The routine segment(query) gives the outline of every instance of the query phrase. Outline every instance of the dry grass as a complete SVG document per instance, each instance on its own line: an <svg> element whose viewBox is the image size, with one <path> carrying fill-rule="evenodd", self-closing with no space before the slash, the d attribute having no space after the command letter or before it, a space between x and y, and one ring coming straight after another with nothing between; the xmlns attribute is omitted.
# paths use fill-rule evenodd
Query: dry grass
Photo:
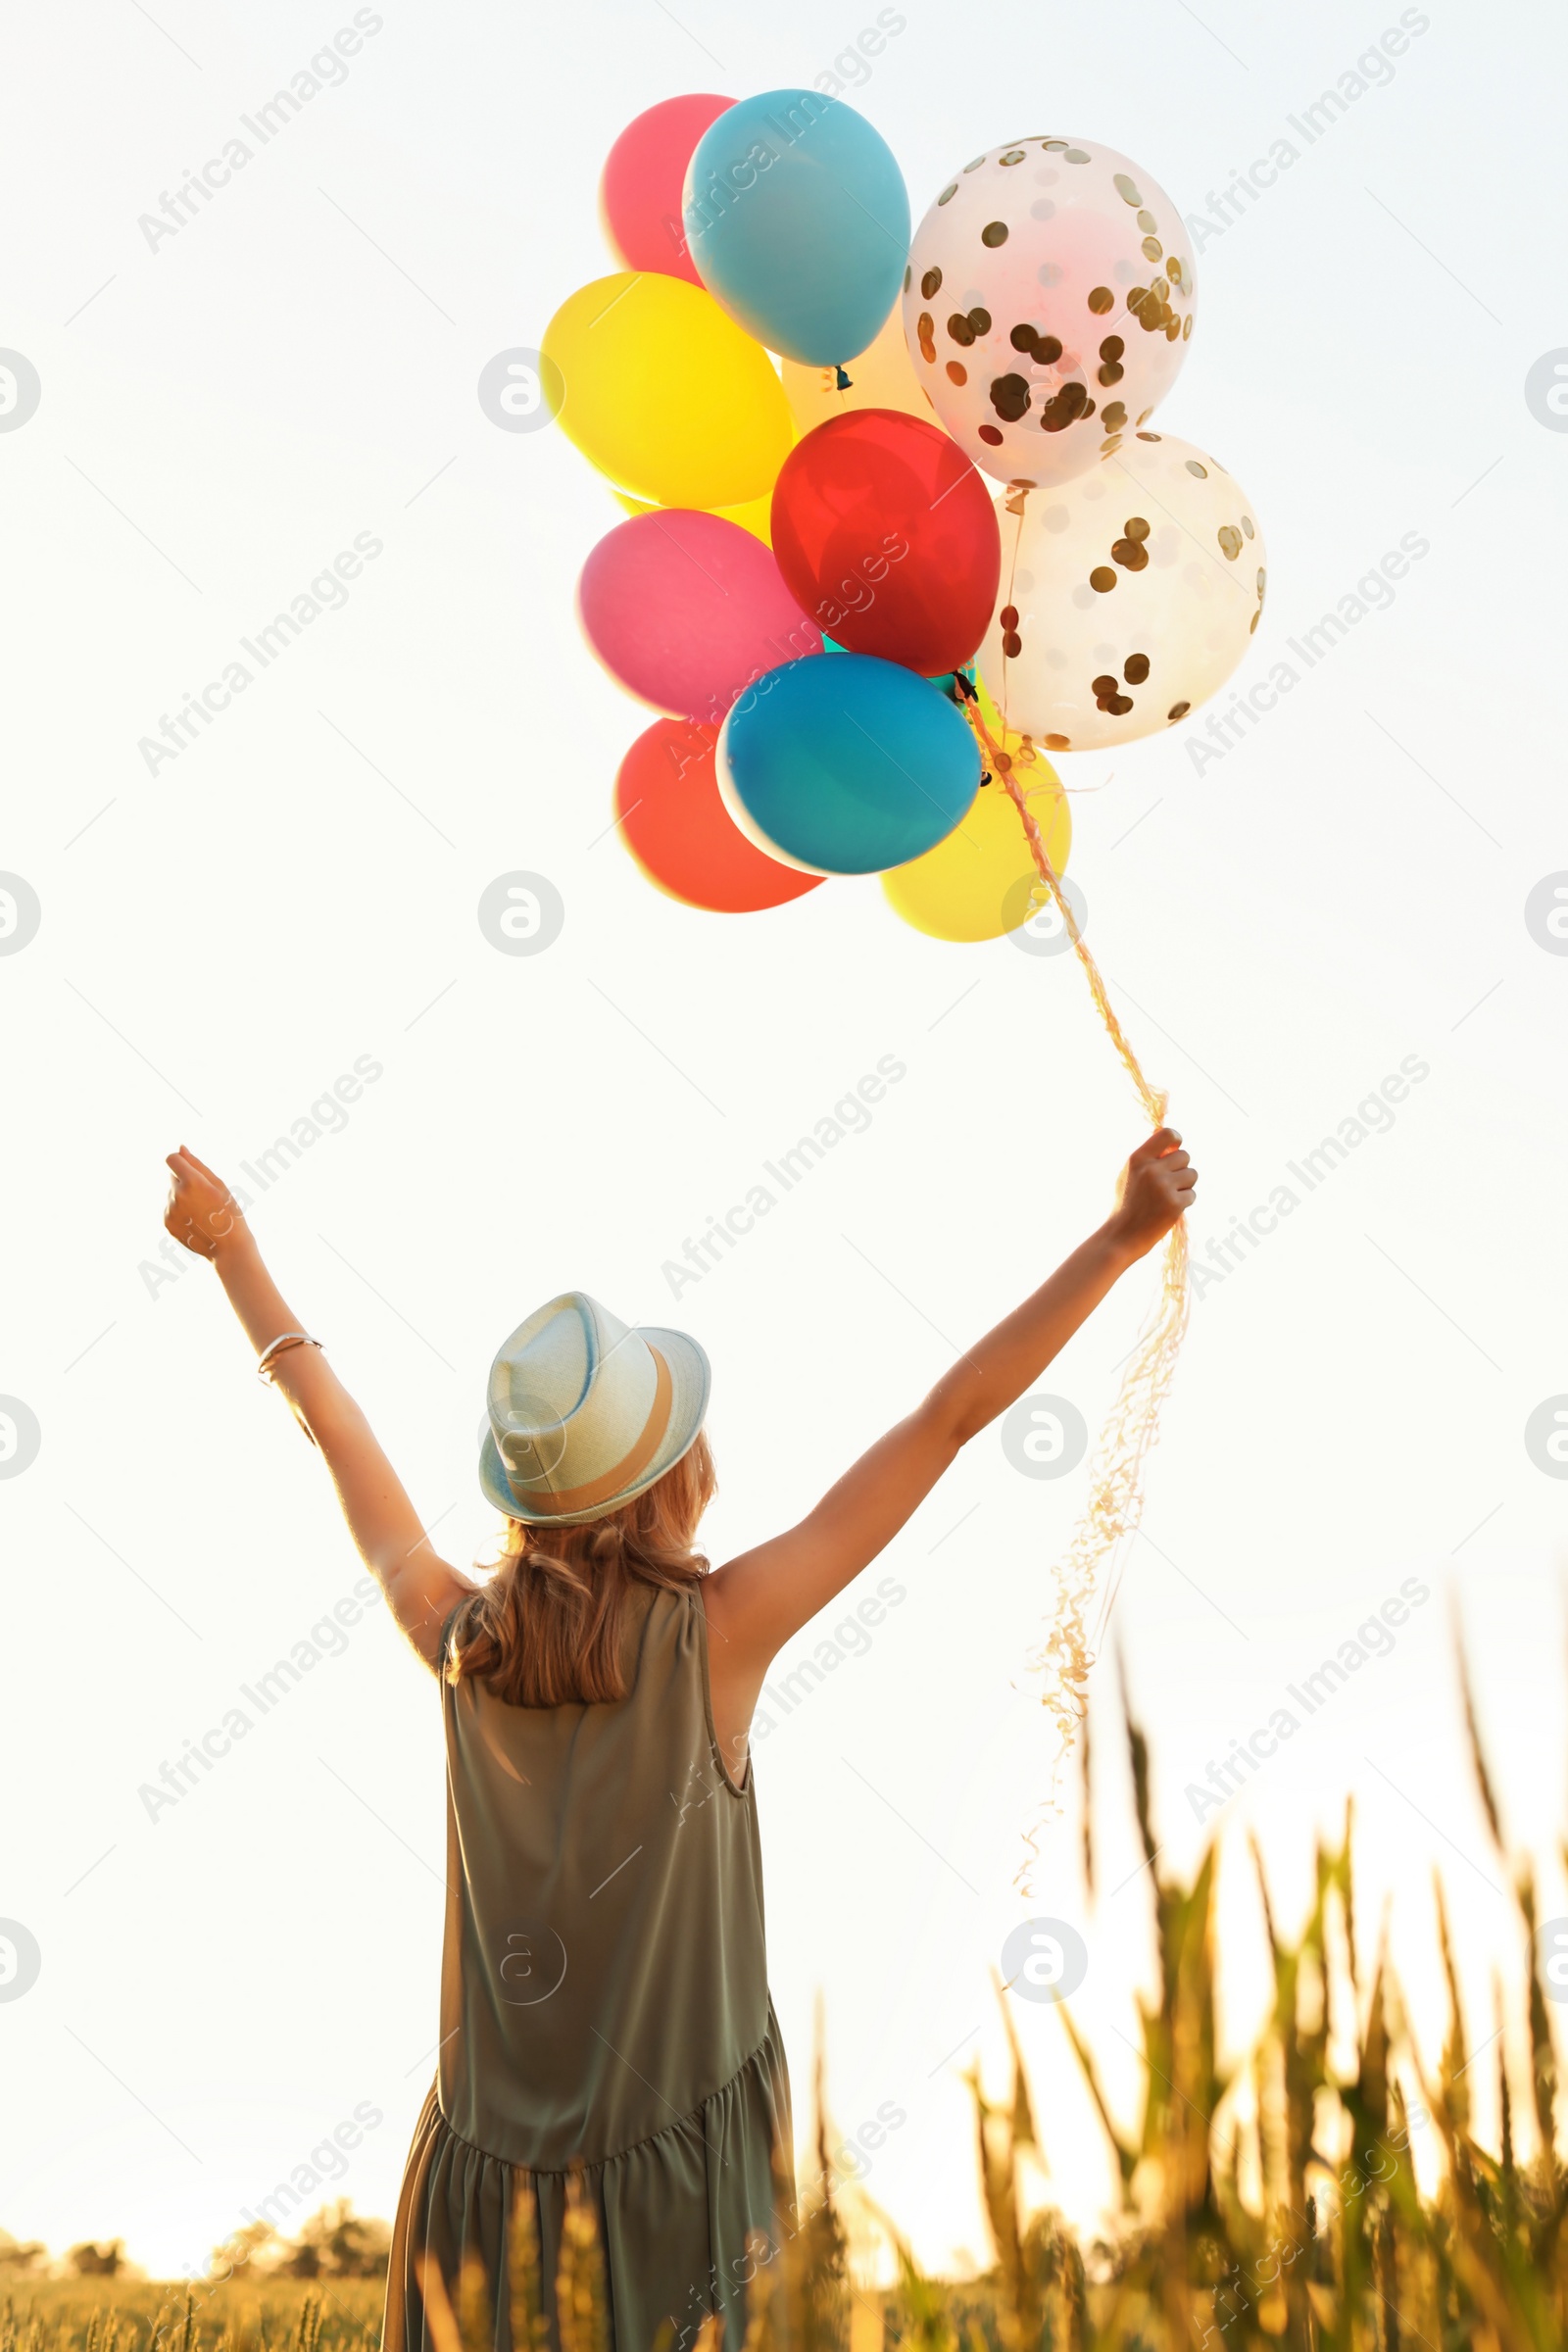
<svg viewBox="0 0 1568 2352"><path fill-rule="evenodd" d="M202 2281L167 2283L131 2278L21 2278L0 2286L0 2352L366 2352L379 2343L384 2285L376 2278L247 2280L237 2277L217 2284Z"/></svg>

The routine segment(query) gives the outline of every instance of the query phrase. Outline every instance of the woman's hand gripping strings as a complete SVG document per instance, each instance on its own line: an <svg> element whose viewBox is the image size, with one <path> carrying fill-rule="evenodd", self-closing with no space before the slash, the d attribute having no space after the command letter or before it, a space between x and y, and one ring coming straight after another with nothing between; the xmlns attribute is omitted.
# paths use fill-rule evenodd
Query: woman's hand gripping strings
<svg viewBox="0 0 1568 2352"><path fill-rule="evenodd" d="M260 1374L282 1392L302 1428L323 1456L360 1554L379 1582L399 1626L427 1664L438 1665L439 1630L448 1611L474 1586L435 1554L412 1502L362 1412L335 1374L320 1348L291 1311L265 1265L253 1235L227 1185L184 1146L167 1157L172 1178L164 1222L169 1233L188 1250L211 1261L258 1356Z"/></svg>

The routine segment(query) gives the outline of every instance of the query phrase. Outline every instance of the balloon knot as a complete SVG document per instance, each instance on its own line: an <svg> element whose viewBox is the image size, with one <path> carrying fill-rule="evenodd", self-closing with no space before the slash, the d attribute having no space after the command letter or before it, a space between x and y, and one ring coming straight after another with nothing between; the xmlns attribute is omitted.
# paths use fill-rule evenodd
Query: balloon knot
<svg viewBox="0 0 1568 2352"><path fill-rule="evenodd" d="M852 380L845 368L840 366L835 368L836 384L836 389L843 391L852 388Z"/></svg>

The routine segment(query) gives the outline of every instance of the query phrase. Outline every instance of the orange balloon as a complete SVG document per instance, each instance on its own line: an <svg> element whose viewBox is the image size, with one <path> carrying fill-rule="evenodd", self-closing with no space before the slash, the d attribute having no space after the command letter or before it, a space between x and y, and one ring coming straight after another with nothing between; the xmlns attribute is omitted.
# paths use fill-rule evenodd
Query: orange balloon
<svg viewBox="0 0 1568 2352"><path fill-rule="evenodd" d="M755 846L736 826L721 800L714 772L714 751L718 729L688 720L662 717L637 738L624 757L615 783L613 805L618 832L648 880L682 904L716 912L751 912L786 903L816 887L824 877L778 863Z"/></svg>
<svg viewBox="0 0 1568 2352"><path fill-rule="evenodd" d="M847 390L837 389L835 368L811 368L785 358L781 364L784 390L798 427L804 434L833 416L866 408L892 409L912 415L940 429L945 429L914 371L906 343L901 307L897 304L869 347L844 365L852 383Z"/></svg>

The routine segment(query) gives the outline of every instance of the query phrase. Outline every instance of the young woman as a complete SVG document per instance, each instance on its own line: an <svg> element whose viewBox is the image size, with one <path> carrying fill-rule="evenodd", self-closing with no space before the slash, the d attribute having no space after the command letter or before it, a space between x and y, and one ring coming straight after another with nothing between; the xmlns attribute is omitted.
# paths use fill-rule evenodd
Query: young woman
<svg viewBox="0 0 1568 2352"><path fill-rule="evenodd" d="M1129 1159L1113 1212L1022 1305L974 1346L794 1527L711 1571L695 1541L715 1478L704 1431L708 1359L685 1334L622 1325L580 1292L549 1302L511 1334L492 1365L479 1483L506 1520L499 1567L479 1585L440 1558L365 1418L276 1288L227 1186L185 1148L171 1155L170 1233L214 1264L261 1363L323 1456L354 1539L407 1639L441 1681L448 1769L448 1874L438 2073L415 2132L397 2216L386 2301L384 2352L425 2352L428 2263L454 2287L466 2257L483 2260L497 2347L510 2342L507 2248L518 2198L533 2229L548 2312L571 2181L591 2199L604 2251L615 2352L648 2352L667 2321L671 2352L684 2352L708 2312L721 2312L731 2352L745 2337L747 2284L777 2240L775 2163L787 2179L790 2131L787 2066L766 1984L761 1875L747 1730L772 1657L895 1537L963 1446L1025 1393L1127 1268L1154 1246L1195 1199L1196 1173L1175 1130L1161 1128Z"/></svg>

